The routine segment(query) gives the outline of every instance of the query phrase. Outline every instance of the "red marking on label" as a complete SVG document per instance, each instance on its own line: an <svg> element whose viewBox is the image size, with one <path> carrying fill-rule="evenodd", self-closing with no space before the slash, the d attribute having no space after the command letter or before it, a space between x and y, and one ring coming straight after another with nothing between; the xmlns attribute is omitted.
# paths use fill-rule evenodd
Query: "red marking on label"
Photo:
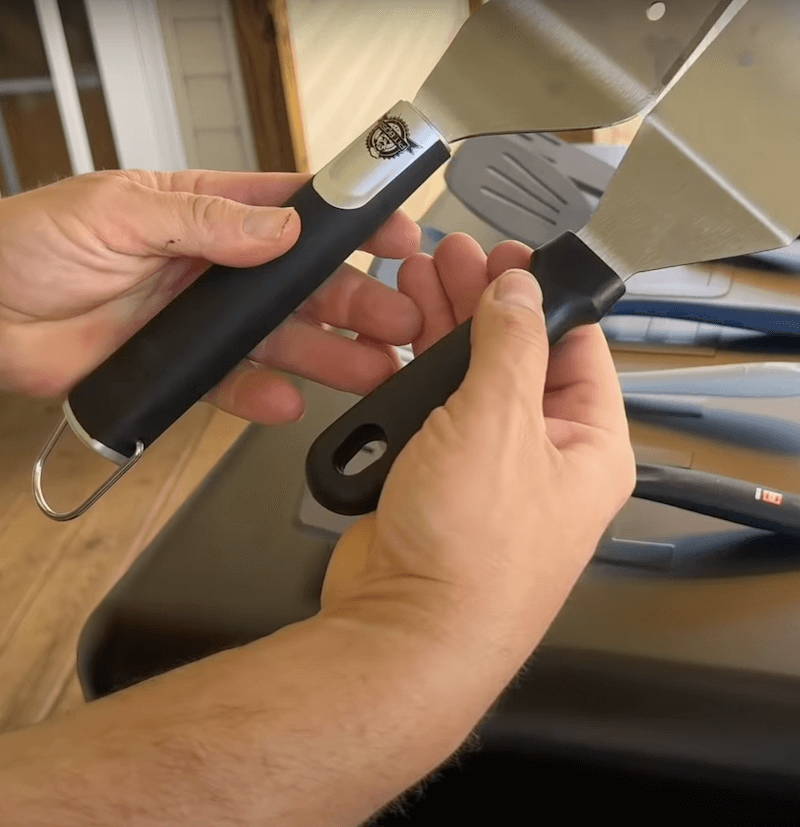
<svg viewBox="0 0 800 827"><path fill-rule="evenodd" d="M781 493L772 491L764 490L762 494L762 499L764 502L778 506L782 505L784 497Z"/></svg>

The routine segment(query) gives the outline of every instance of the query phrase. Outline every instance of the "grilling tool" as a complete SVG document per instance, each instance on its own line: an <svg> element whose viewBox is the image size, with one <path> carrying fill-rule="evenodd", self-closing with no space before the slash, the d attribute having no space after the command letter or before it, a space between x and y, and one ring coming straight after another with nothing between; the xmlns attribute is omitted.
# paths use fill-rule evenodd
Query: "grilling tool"
<svg viewBox="0 0 800 827"><path fill-rule="evenodd" d="M523 133L516 137L527 142L536 153L550 164L565 177L577 185L582 191L599 199L612 179L615 167L598 158L549 133Z"/></svg>
<svg viewBox="0 0 800 827"><path fill-rule="evenodd" d="M524 133L471 139L457 152L446 170L446 181L450 192L480 219L509 238L521 241L536 249L567 230L578 231L586 225L615 172L614 167L550 135ZM677 319L749 330L771 335L800 335L800 300L784 293L740 284L728 275L713 270L704 264L641 273L630 278L625 293L611 311L615 314ZM789 257L792 253L781 250L771 255ZM749 258L753 264L760 260L758 254ZM785 250L797 247L797 241Z"/></svg>
<svg viewBox="0 0 800 827"><path fill-rule="evenodd" d="M544 159L592 199L594 208L613 177L614 171L624 154L626 147L622 146L590 144L580 148L548 133L524 133L502 137L528 143L530 153L535 153ZM732 259L728 262L746 267L763 267L770 270L791 273L800 272L800 240L796 240L787 247L754 253ZM495 136L477 140L483 142L502 140Z"/></svg>
<svg viewBox="0 0 800 827"><path fill-rule="evenodd" d="M681 430L759 450L791 454L800 453L800 364L792 362L762 362L680 369L621 373L620 381L628 414L631 418L669 428Z"/></svg>
<svg viewBox="0 0 800 827"><path fill-rule="evenodd" d="M38 505L54 520L69 520L81 514L132 467L149 445L242 360L268 334L286 319L450 156L450 145L460 139L485 134L594 128L625 121L647 110L724 24L726 13L743 0L670 0L668 13L653 21L648 0L616 0L612 5L591 0L492 0L470 16L412 102L399 101L286 203L296 208L303 224L300 239L292 250L273 262L252 269L211 268L70 392L64 408L65 418L44 448L33 469L33 488ZM62 513L48 505L41 483L45 460L67 425L90 447L119 466L112 478L78 507Z"/></svg>
<svg viewBox="0 0 800 827"><path fill-rule="evenodd" d="M449 190L476 216L508 237L536 246L559 235L565 230L578 230L590 220L592 210L588 200L573 182L537 153L532 151L528 135L504 135L473 139L460 148L447 168L445 178Z"/></svg>
<svg viewBox="0 0 800 827"><path fill-rule="evenodd" d="M461 146L447 165L445 178L448 188L431 206L420 223L423 232L421 252L432 253L449 230L468 233L487 251L508 238L516 238L535 248L570 229L578 230L590 219L592 208L584 193L606 184L615 170L549 134L524 133L517 135L499 135L470 139ZM375 259L368 272L395 288L402 260ZM575 178L568 177L555 164L567 162L575 168ZM588 178L589 184L582 183L581 178ZM573 159L587 159L576 164ZM603 169L598 175L597 164Z"/></svg>
<svg viewBox="0 0 800 827"><path fill-rule="evenodd" d="M637 463L637 479L633 497L657 502L766 531L800 537L800 497L745 481L690 469Z"/></svg>
<svg viewBox="0 0 800 827"><path fill-rule="evenodd" d="M599 321L625 292L624 280L635 273L782 247L795 240L800 230L800 166L792 140L800 139L800 18L793 0L750 0L646 117L589 223L576 233L568 232L538 250L529 265L542 286L549 339L554 344L575 326ZM307 482L314 496L331 511L350 515L374 510L392 462L434 408L442 405L461 383L470 359L470 322L459 327L354 406L317 438L307 457ZM373 464L353 476L343 473L350 458L368 441L385 442L386 450Z"/></svg>
<svg viewBox="0 0 800 827"><path fill-rule="evenodd" d="M588 222L615 171L615 167L549 134L524 133L477 138L466 142L446 168L447 200L441 209L435 203L425 216L423 252L431 252L445 234L443 227L472 234L487 251L505 238L513 238L536 248L559 236L565 230L579 231ZM800 335L800 300L785 292L744 285L729 275L703 264L637 274L627 281L626 292L611 312L625 317L644 316L701 323L773 335ZM781 255L784 265L794 260L795 271L800 265L796 242L784 249L751 255L737 260L744 264L774 268ZM369 271L388 283L395 284L400 261L380 260ZM728 332L734 342L738 337Z"/></svg>
<svg viewBox="0 0 800 827"><path fill-rule="evenodd" d="M771 335L787 335L800 336L800 300L792 294L742 284L730 276L702 265L671 270L642 273L629 280L626 294L613 309L614 313L629 316L652 316L663 318L678 319L745 329Z"/></svg>
<svg viewBox="0 0 800 827"><path fill-rule="evenodd" d="M471 139L457 152L447 169L446 180L450 192L480 219L504 235L538 248L567 229L576 232L585 226L614 175L615 167L551 135L524 133ZM800 335L800 300L786 293L739 284L730 276L701 265L648 272L632 276L612 313L629 316L656 316L745 329L771 335ZM743 258L751 267L778 261L798 263L796 242L786 248Z"/></svg>

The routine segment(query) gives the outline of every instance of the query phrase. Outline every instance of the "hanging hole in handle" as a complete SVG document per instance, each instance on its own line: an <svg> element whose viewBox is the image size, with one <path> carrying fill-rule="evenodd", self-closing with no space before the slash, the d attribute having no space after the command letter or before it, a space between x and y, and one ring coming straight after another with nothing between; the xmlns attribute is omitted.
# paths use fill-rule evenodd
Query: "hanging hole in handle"
<svg viewBox="0 0 800 827"><path fill-rule="evenodd" d="M373 464L383 456L388 446L386 435L382 428L375 424L364 424L352 433L337 450L334 456L334 464L338 472L347 476L352 476L361 472Z"/></svg>
<svg viewBox="0 0 800 827"><path fill-rule="evenodd" d="M663 2L653 2L648 8L646 13L649 20L653 22L656 22L660 20L664 17L666 10L666 4Z"/></svg>

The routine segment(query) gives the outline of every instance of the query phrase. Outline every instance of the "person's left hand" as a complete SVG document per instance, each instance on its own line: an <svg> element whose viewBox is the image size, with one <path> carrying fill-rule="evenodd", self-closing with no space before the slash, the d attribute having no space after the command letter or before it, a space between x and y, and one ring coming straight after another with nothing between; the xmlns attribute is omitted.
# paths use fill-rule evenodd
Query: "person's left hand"
<svg viewBox="0 0 800 827"><path fill-rule="evenodd" d="M295 211L276 208L309 179L306 174L272 173L108 171L79 176L0 201L0 387L39 396L60 396L101 362L213 262L236 267L254 266L282 255L296 243L301 225ZM340 270L209 395L209 400L232 413L263 424L291 421L303 414L303 400L297 388L274 369L290 372L352 393L367 393L400 366L392 346L409 343L418 333L422 317L412 300L346 264ZM382 258L404 258L418 251L420 230L408 217L398 211L363 248ZM357 341L333 333L326 325L359 333Z"/></svg>

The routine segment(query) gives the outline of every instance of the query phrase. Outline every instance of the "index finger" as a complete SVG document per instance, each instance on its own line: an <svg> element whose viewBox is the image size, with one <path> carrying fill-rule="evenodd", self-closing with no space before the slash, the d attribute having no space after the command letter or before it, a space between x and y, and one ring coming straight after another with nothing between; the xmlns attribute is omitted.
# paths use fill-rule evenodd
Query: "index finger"
<svg viewBox="0 0 800 827"><path fill-rule="evenodd" d="M155 180L158 188L179 192L188 192L200 195L217 196L253 206L280 206L307 182L311 179L312 175L304 173L215 171L203 170L185 170L174 173L156 173Z"/></svg>
<svg viewBox="0 0 800 827"><path fill-rule="evenodd" d="M254 206L280 206L313 177L308 173L210 171L206 170L187 170L174 173L156 175L155 179L159 187L170 190L217 196ZM391 215L361 249L378 257L398 259L409 257L419 250L421 234L419 226L400 210Z"/></svg>
<svg viewBox="0 0 800 827"><path fill-rule="evenodd" d="M574 329L551 353L544 397L544 415L549 418L565 420L613 432L626 428L625 408L616 368L606 339L599 325L591 325Z"/></svg>

